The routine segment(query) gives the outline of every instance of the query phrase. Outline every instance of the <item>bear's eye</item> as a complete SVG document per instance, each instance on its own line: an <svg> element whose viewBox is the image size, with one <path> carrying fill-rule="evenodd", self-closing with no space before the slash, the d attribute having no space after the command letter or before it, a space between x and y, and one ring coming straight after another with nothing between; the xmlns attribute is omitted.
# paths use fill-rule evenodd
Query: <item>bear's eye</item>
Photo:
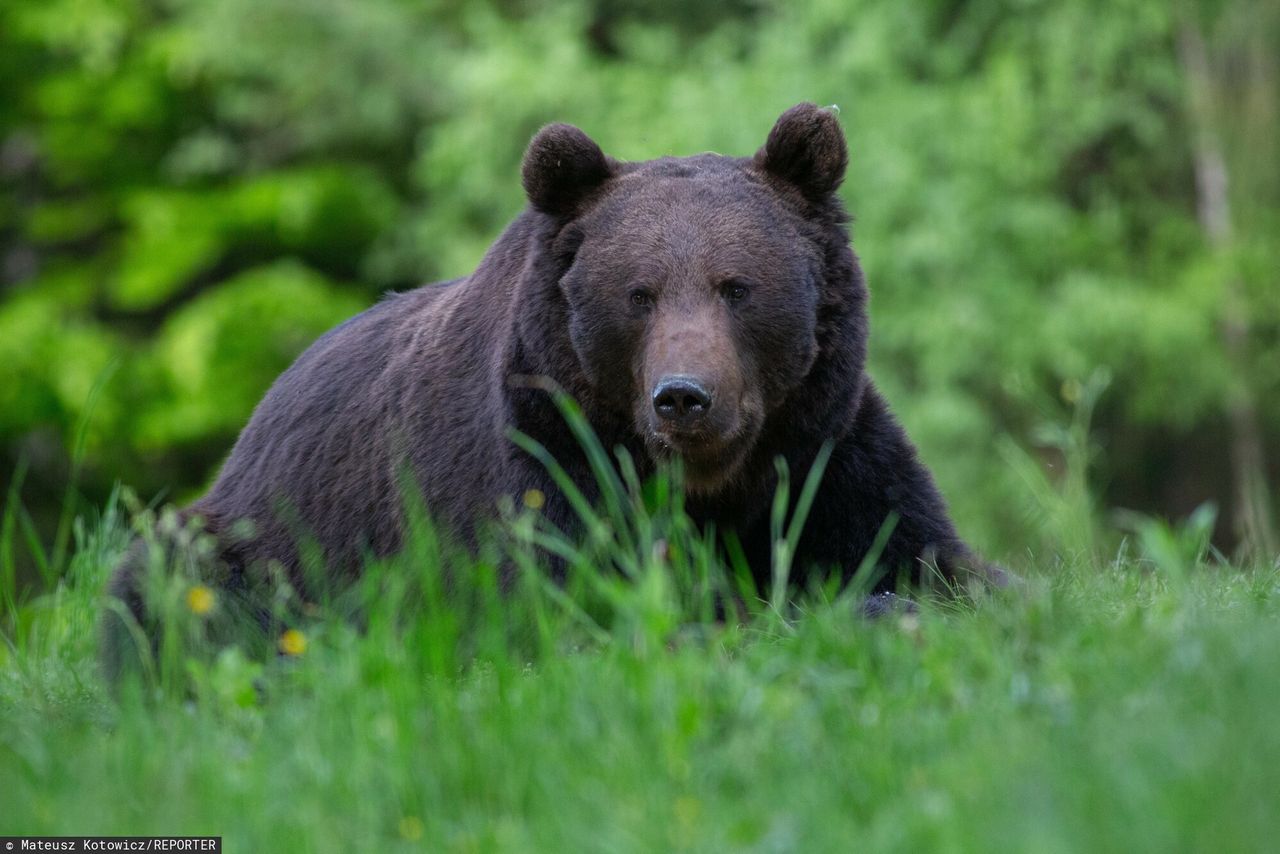
<svg viewBox="0 0 1280 854"><path fill-rule="evenodd" d="M647 307L652 304L653 298L651 293L642 289L636 289L631 291L629 297L632 304L638 307Z"/></svg>
<svg viewBox="0 0 1280 854"><path fill-rule="evenodd" d="M749 292L747 285L740 281L736 280L730 280L723 283L721 287L721 291L724 298L732 302L738 302L746 298Z"/></svg>

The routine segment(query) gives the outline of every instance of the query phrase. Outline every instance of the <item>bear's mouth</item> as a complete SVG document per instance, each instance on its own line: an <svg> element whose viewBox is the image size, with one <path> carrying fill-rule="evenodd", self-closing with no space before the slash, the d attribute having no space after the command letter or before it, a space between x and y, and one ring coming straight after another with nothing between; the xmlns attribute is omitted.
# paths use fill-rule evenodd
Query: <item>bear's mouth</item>
<svg viewBox="0 0 1280 854"><path fill-rule="evenodd" d="M680 459L682 465L685 492L706 495L714 493L727 484L740 469L752 444L754 432L747 424L740 424L737 429L727 434L715 434L704 431L646 430L644 436L646 446L655 461Z"/></svg>

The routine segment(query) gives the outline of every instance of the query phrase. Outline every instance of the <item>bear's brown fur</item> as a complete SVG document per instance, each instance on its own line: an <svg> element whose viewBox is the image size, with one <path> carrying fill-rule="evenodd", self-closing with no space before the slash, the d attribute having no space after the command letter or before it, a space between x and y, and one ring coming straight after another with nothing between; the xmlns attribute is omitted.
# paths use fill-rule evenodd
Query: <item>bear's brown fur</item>
<svg viewBox="0 0 1280 854"><path fill-rule="evenodd" d="M546 392L512 377L545 376L574 396L606 447L624 446L645 472L666 456L683 457L690 514L739 536L753 571L765 582L770 564L768 508L777 484L774 459L781 455L800 481L825 442L835 443L794 563L799 573L818 567L848 574L858 567L888 518L897 520L881 556L884 590L929 562L948 575L985 567L959 538L928 472L864 371L867 348L867 288L849 241L845 211L835 194L848 163L844 138L834 113L803 103L782 115L757 155L748 158L702 155L625 164L607 157L580 129L551 124L534 137L523 162L523 183L530 205L494 244L473 275L391 297L323 336L284 373L259 405L210 492L189 508L216 537L242 518L253 521L255 536L235 543L225 536L221 557L233 581L278 561L300 582L298 535L313 538L335 578L358 573L364 553L387 554L401 545L397 466L407 461L433 514L468 541L502 496L542 489L551 521L571 529L575 516L542 467L506 438L511 426L544 443L584 490L594 485L585 459ZM140 562L124 562L110 588L146 623L137 580Z"/></svg>

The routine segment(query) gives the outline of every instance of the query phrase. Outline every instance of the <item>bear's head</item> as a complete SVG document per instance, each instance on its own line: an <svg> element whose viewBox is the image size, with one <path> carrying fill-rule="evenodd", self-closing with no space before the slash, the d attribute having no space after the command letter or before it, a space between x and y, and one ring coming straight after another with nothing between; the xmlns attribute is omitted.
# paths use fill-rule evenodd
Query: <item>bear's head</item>
<svg viewBox="0 0 1280 854"><path fill-rule="evenodd" d="M630 163L614 162L582 131L567 125L549 125L534 137L524 159L523 183L533 210L542 218L553 283L547 283L574 366L590 388L592 403L625 420L654 460L678 454L684 462L688 490L709 495L731 483L754 453L779 444L795 448L799 437L828 438L834 422L860 391L865 349L865 286L849 245L843 209L835 194L847 165L846 143L834 113L805 103L783 114L754 158L733 158L712 154Z"/></svg>

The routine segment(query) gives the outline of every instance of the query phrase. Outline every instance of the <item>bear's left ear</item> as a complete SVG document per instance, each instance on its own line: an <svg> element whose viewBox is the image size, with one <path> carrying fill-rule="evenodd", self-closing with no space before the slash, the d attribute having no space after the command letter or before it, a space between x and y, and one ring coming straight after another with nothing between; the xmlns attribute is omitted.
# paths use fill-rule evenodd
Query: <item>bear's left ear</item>
<svg viewBox="0 0 1280 854"><path fill-rule="evenodd" d="M522 168L522 182L528 199L535 209L554 216L572 216L586 197L608 179L612 172L610 163L597 144L581 130L568 124L551 124L541 129L531 141L525 153Z"/></svg>
<svg viewBox="0 0 1280 854"><path fill-rule="evenodd" d="M821 201L836 191L842 181L849 160L844 135L833 110L821 108L811 103L801 103L782 114L771 131L765 144L755 155L755 164L766 172L795 186L811 201Z"/></svg>

